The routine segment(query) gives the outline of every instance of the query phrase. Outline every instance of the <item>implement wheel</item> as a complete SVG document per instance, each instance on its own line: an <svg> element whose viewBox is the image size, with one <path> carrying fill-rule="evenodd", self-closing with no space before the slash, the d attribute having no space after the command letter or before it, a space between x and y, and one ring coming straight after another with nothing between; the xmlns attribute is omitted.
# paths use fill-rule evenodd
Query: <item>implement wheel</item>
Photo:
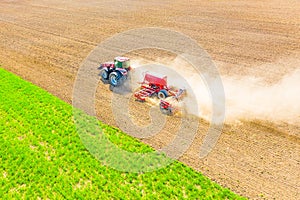
<svg viewBox="0 0 300 200"><path fill-rule="evenodd" d="M157 97L160 99L166 99L164 98L168 97L168 92L167 91L163 89L164 90L160 90L157 94Z"/></svg>
<svg viewBox="0 0 300 200"><path fill-rule="evenodd" d="M160 104L160 110L163 114L171 116L172 114L172 109L170 107L166 108L164 106L161 102Z"/></svg>

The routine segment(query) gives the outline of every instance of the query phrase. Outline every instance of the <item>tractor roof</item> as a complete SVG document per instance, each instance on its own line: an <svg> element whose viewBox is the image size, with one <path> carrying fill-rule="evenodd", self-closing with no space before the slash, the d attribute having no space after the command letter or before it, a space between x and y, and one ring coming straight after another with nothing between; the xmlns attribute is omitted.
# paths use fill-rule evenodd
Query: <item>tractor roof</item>
<svg viewBox="0 0 300 200"><path fill-rule="evenodd" d="M115 57L115 61L116 60L120 62L128 61L130 59L126 57L117 56L119 57Z"/></svg>

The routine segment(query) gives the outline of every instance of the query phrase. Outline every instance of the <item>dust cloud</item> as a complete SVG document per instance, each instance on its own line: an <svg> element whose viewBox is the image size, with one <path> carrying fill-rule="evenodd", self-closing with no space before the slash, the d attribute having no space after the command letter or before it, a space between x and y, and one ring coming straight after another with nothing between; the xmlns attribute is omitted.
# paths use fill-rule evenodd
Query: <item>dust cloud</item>
<svg viewBox="0 0 300 200"><path fill-rule="evenodd" d="M274 121L281 121L293 124L300 124L300 70L299 68L285 75L278 82L270 84L264 81L264 79L257 76L234 76L220 75L222 80L225 94L225 119L227 123L237 122L241 120L251 120L256 119ZM132 66L139 70L134 70L132 82L133 84L139 81L142 81L143 73L147 71L153 74L158 74L162 76L168 75L168 85L186 89L187 95L180 105L185 107L185 109L188 113L196 115L210 121L212 114L212 103L210 91L208 91L207 83L202 78L201 74L198 74L190 64L178 56L175 60L160 59L153 62L142 60L132 61ZM132 87L137 88L138 84ZM191 97L192 92L195 96ZM195 106L195 98L197 104ZM266 69L266 72L271 69ZM212 78L210 81L214 81Z"/></svg>

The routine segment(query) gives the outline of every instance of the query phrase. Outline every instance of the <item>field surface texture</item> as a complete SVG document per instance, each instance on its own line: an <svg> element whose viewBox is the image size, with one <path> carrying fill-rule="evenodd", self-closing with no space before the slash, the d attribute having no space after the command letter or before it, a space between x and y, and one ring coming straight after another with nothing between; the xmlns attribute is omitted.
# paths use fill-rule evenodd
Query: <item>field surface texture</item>
<svg viewBox="0 0 300 200"><path fill-rule="evenodd" d="M11 1L5 0L0 2L0 63L2 67L42 88L71 105L74 83L80 64L98 44L114 35L134 28L159 27L178 31L192 38L210 54L223 78L232 77L234 84L224 88L232 89L230 105L238 105L236 111L244 113L233 123L229 122L225 124L218 142L213 150L207 157L199 159L200 148L210 123L199 118L199 129L191 146L178 160L202 173L222 186L228 188L238 194L254 199L262 198L273 199L300 199L300 128L299 123L300 117L290 117L297 121L293 123L278 114L284 113L288 116L299 111L299 84L300 46L300 2L291 0L285 1L274 0L266 1L197 1L170 0L162 1L155 0L147 1L129 0L97 1L19 0ZM57 135L56 131L61 130L68 132L60 120L56 121L55 110L45 116L50 121L43 121L47 127L57 126L53 135L43 135L44 129L37 133L26 129L28 121L22 117L27 111L13 110L17 105L11 105L11 111L7 110L2 114L2 123L6 123L7 112L12 112L13 118L8 122L11 129L9 138L18 137L22 138L12 141L2 136L5 147L1 146L1 150L8 148L19 153L0 153L7 156L23 156L19 160L36 157L37 163L41 160L52 159L51 150L56 145L60 146L62 154L74 145L79 145L79 139L73 136ZM71 149L72 154L59 159L48 165L33 168L36 172L54 170L57 175L64 173L68 175L57 181L57 195L66 195L74 186L62 188L65 194L58 194L62 182L78 183L78 190L86 188L96 181L79 177L87 172L74 171L76 164L70 164L70 170L59 164L70 159L77 160ZM104 84L99 84L95 98L97 117L104 123L118 127L111 108L112 92ZM180 125L178 118L167 117L167 125L158 135L140 140L158 151L172 140ZM142 60L155 61L160 59L172 61L176 56L168 52L146 49L127 54L134 60ZM144 125L151 123L148 105L133 102L130 108L130 115L137 124ZM40 144L39 140L25 151L28 139L22 137L32 137L37 134L42 143L43 137L53 137L50 141ZM288 75L294 73L293 81L279 86L282 91L289 91L284 95L278 94L275 85ZM77 165L98 165L82 148L81 152L89 161ZM14 182L15 186L6 186L20 191L30 185ZM7 94L1 94L2 105L7 105L8 95L16 95L11 91ZM34 110L40 103L26 102L25 98L22 107L29 106ZM22 171L3 172L3 176L11 177L11 173L26 173L27 169ZM95 69L92 74L98 74L96 68L100 61L94 60L91 64ZM247 100L267 95L267 99L252 102ZM117 54L118 50L112 46L106 50ZM41 156L39 149L44 149L49 155ZM11 96L10 100L12 104L20 98ZM244 93L235 95L234 91L247 91ZM38 118L29 123L40 123ZM97 194L101 192L95 189L90 192ZM128 45L128 41L122 41L122 46ZM76 180L72 179L74 173L78 175ZM256 87L256 83L262 84L262 87ZM279 101L287 96L287 101ZM29 166L35 164L27 160ZM113 171L121 177L126 176ZM254 80L255 88L250 85ZM0 91L7 91L4 86ZM155 34L151 39L156 41ZM23 126L25 131L19 131ZM1 129L7 128L2 124ZM126 180L120 177L121 182ZM77 194L84 195L83 191ZM293 101L288 101L291 96ZM135 181L141 176L136 176Z"/></svg>

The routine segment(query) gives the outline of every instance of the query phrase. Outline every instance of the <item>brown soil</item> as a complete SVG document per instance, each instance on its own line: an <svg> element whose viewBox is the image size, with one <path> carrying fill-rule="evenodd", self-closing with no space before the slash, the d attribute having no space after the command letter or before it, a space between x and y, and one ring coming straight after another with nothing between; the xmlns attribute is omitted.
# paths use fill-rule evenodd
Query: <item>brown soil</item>
<svg viewBox="0 0 300 200"><path fill-rule="evenodd" d="M300 67L296 64L291 64L290 58L300 60L300 5L298 1L281 1L277 0L267 1L199 1L193 0L188 2L180 0L170 1L161 1L155 0L147 2L143 1L131 0L124 2L118 0L110 1L51 1L21 0L9 1L0 1L0 64L6 69L43 88L67 102L72 104L72 90L77 71L81 62L101 41L115 34L129 29L143 27L163 27L179 31L195 39L212 57L222 74L231 75L252 75L261 77L271 82L276 82L285 74ZM300 199L300 151L299 126L282 123L273 123L266 121L243 121L238 124L226 124L217 145L209 155L203 159L198 157L202 142L209 124L199 119L200 128L193 143L189 149L179 160L200 171L211 179L241 195L252 198ZM154 137L141 140L157 149L161 148L171 140L178 129L179 119L168 117L166 127ZM110 108L103 109L111 99L111 93L106 86L99 84L101 94L97 92L97 111L99 119L109 124L116 125ZM130 109L130 114L141 124L144 119L146 124L151 122L147 113L150 106L132 103ZM150 50L144 50L133 56L137 58L156 59L163 54ZM281 64L272 65L280 60Z"/></svg>

